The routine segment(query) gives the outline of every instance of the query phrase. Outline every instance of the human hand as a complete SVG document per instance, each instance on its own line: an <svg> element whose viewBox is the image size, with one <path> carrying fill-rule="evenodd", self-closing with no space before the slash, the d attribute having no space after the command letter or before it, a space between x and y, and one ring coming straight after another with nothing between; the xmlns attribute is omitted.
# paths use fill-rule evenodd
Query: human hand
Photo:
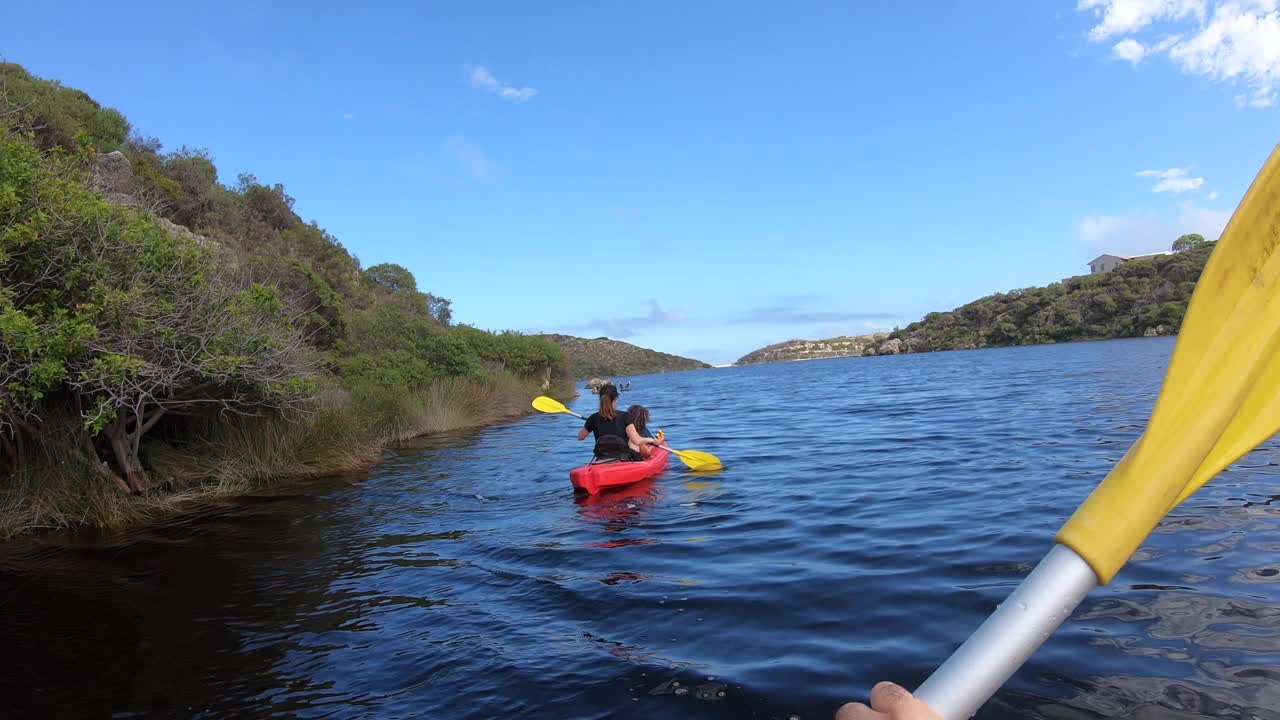
<svg viewBox="0 0 1280 720"><path fill-rule="evenodd" d="M880 682L871 690L871 708L861 703L849 703L841 707L837 713L835 720L941 720L941 716L923 701L916 698L904 688L891 682Z"/></svg>

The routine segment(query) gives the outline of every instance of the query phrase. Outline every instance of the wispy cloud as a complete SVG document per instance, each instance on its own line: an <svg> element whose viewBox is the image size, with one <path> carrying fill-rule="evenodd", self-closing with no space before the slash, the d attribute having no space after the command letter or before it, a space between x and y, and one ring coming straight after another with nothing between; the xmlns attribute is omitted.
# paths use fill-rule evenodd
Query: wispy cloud
<svg viewBox="0 0 1280 720"><path fill-rule="evenodd" d="M1207 194L1207 199L1210 201L1214 201L1219 197L1219 193L1216 191L1212 191Z"/></svg>
<svg viewBox="0 0 1280 720"><path fill-rule="evenodd" d="M1231 217L1232 211L1213 208L1208 208L1188 203L1180 209L1179 219L1181 225L1188 233L1198 233L1208 238L1218 239Z"/></svg>
<svg viewBox="0 0 1280 720"><path fill-rule="evenodd" d="M1198 233L1210 239L1218 238L1230 217L1229 211L1203 207L1192 203L1184 203L1173 218L1148 211L1136 211L1112 215L1092 215L1081 218L1076 224L1077 238L1092 251L1125 255L1167 250L1175 239L1186 233Z"/></svg>
<svg viewBox="0 0 1280 720"><path fill-rule="evenodd" d="M464 70L471 85L476 88L515 102L526 102L538 94L538 89L531 87L517 87L503 82L497 79L488 68L482 65L465 65Z"/></svg>
<svg viewBox="0 0 1280 720"><path fill-rule="evenodd" d="M342 119L349 121L355 119L355 114L351 112L344 112L342 115Z"/></svg>
<svg viewBox="0 0 1280 720"><path fill-rule="evenodd" d="M684 312L676 310L670 311L663 309L655 299L647 300L648 310L644 315L627 317L604 318L596 317L585 323L568 327L570 331L581 332L599 333L616 339L632 337L639 331L661 326L685 322L689 319Z"/></svg>
<svg viewBox="0 0 1280 720"><path fill-rule="evenodd" d="M1164 192L1181 193L1198 189L1204 184L1204 177L1188 177L1190 168L1175 168L1163 170L1143 170L1134 174L1138 177L1155 178L1159 181L1153 186L1152 191L1157 193Z"/></svg>
<svg viewBox="0 0 1280 720"><path fill-rule="evenodd" d="M443 152L447 160L453 165L467 178L480 182L499 182L502 178L502 171L489 157L482 147L459 136L447 138L443 145Z"/></svg>
<svg viewBox="0 0 1280 720"><path fill-rule="evenodd" d="M893 319L897 315L883 312L856 312L816 309L802 305L777 304L750 308L730 318L729 323L741 324L796 325L823 323L837 323L860 322Z"/></svg>
<svg viewBox="0 0 1280 720"><path fill-rule="evenodd" d="M1280 4L1276 0L1078 0L1078 10L1092 12L1097 22L1088 32L1088 39L1097 43L1122 38L1112 46L1111 57L1135 64L1152 55L1166 55L1183 73L1246 86L1248 90L1234 97L1236 107L1263 108L1275 106L1280 84ZM1155 32L1158 26L1164 31L1159 42L1145 41L1136 36L1142 32Z"/></svg>

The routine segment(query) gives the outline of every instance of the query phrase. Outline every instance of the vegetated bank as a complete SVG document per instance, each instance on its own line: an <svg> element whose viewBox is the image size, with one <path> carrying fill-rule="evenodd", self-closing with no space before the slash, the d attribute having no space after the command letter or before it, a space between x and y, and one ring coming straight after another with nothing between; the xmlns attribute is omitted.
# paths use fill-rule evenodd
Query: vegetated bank
<svg viewBox="0 0 1280 720"><path fill-rule="evenodd" d="M376 460L385 444L417 435L483 425L526 414L533 395L572 385L564 352L550 340L512 332L494 333L452 323L451 301L422 290L409 270L389 262L365 268L327 231L298 217L282 185L267 185L244 173L233 187L223 185L209 152L183 147L165 153L160 141L136 133L123 115L80 91L34 77L16 64L0 64L0 537L36 528L126 524L212 494L244 492L262 484L356 468Z"/></svg>
<svg viewBox="0 0 1280 720"><path fill-rule="evenodd" d="M1193 233L1175 240L1171 254L1131 260L1105 273L1076 276L1057 283L990 295L947 312L933 312L919 321L889 333L818 340L791 340L754 351L736 361L740 364L831 357L847 357L980 348L1177 334L1199 277L1216 243Z"/></svg>

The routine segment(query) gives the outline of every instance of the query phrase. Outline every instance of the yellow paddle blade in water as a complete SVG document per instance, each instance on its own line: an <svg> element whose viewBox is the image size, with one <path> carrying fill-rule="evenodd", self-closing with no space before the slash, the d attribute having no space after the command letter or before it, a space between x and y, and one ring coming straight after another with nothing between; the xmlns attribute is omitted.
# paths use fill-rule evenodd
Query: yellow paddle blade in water
<svg viewBox="0 0 1280 720"><path fill-rule="evenodd" d="M555 399L545 396L538 396L532 402L532 406L537 410L546 413L570 413L567 407Z"/></svg>
<svg viewBox="0 0 1280 720"><path fill-rule="evenodd" d="M1103 583L1109 582L1165 514L1236 460L1280 430L1280 150L1275 149L1230 220L1198 282L1147 430L1062 528L1057 539L1087 560Z"/></svg>
<svg viewBox="0 0 1280 720"><path fill-rule="evenodd" d="M691 469L697 471L704 471L721 469L723 466L719 458L712 454L705 452L694 450L678 450L669 447L663 446L674 454Z"/></svg>

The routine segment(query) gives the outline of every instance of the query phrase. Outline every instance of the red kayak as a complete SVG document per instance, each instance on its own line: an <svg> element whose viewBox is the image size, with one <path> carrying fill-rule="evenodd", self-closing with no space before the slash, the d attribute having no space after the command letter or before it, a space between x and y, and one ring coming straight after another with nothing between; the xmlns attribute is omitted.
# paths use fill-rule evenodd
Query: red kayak
<svg viewBox="0 0 1280 720"><path fill-rule="evenodd" d="M656 448L648 459L637 461L619 461L588 464L570 471L570 479L574 487L593 495L608 489L633 484L658 474L667 466L670 453L662 448Z"/></svg>

